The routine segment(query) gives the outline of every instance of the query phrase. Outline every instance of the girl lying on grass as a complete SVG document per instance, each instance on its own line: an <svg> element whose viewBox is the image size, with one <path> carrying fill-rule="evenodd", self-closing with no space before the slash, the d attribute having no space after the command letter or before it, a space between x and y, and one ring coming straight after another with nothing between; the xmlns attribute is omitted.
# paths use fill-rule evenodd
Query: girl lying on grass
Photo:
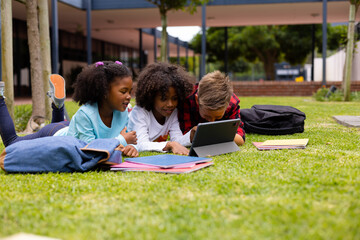
<svg viewBox="0 0 360 240"><path fill-rule="evenodd" d="M14 125L8 113L3 97L0 97L0 131L5 147L20 140L28 140L41 137L52 136L73 136L83 141L88 143L95 139L102 138L116 138L124 147L123 151L124 155L134 157L138 156L137 149L131 144L136 144L137 139L135 132L127 132L126 127L128 120L128 114L127 107L131 99L132 83L132 75L128 68L118 61L114 62L107 61L105 62L98 62L85 68L78 76L75 85L74 100L82 105L73 117L70 123L64 121L63 106L65 98L65 80L57 74L56 81L50 77L50 84L53 90L51 96L59 111L53 107L53 116L52 123L46 126L36 133L22 137L17 136L15 130Z"/></svg>
<svg viewBox="0 0 360 240"><path fill-rule="evenodd" d="M193 86L191 82L191 76L181 67L162 62L149 65L139 74L136 92L136 105L130 113L128 129L136 131L138 139L138 151L147 151L172 152L176 154L188 155L189 151L185 146L191 145L190 138L190 134L183 135L180 129L177 114L177 107L183 106L183 102L187 95L191 93ZM170 141L167 140L170 135Z"/></svg>
<svg viewBox="0 0 360 240"><path fill-rule="evenodd" d="M132 83L132 75L129 69L119 61L114 62L108 61L103 62L98 62L85 68L78 76L74 86L75 89L73 99L81 105L82 105L72 118L69 127L62 129L55 134L57 136L66 135L75 137L86 142L90 142L95 139L102 138L116 138L124 146L123 153L128 156L134 157L138 157L138 152L134 145L138 142L135 131L127 132L126 128L128 121L128 112L127 108L131 99Z"/></svg>

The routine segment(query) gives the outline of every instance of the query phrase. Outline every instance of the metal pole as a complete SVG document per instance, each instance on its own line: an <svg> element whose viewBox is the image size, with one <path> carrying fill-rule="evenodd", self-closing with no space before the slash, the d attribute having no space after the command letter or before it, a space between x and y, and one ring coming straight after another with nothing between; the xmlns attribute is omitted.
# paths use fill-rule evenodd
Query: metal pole
<svg viewBox="0 0 360 240"><path fill-rule="evenodd" d="M200 74L199 78L201 79L205 74L206 56L206 4L203 4L202 7L202 42L201 57Z"/></svg>
<svg viewBox="0 0 360 240"><path fill-rule="evenodd" d="M52 0L52 73L58 73L59 53L59 48L58 43L59 45L58 34L58 13L57 0Z"/></svg>
<svg viewBox="0 0 360 240"><path fill-rule="evenodd" d="M322 77L322 86L326 86L326 62L327 52L326 54L327 48L327 0L323 0L323 16L322 31L323 35L322 40L323 41L322 46L322 53L323 67L322 72L323 70Z"/></svg>
<svg viewBox="0 0 360 240"><path fill-rule="evenodd" d="M225 53L224 66L224 70L227 75L228 73L228 27L226 27L224 28L225 48Z"/></svg>
<svg viewBox="0 0 360 240"><path fill-rule="evenodd" d="M193 73L195 77L196 75L196 64L195 51L193 51Z"/></svg>
<svg viewBox="0 0 360 240"><path fill-rule="evenodd" d="M142 57L143 59L142 48L142 30L140 27L139 32L139 69L142 70L142 64L143 60Z"/></svg>
<svg viewBox="0 0 360 240"><path fill-rule="evenodd" d="M59 62L59 42L58 23L58 13L57 0L52 0L52 73L58 74L59 72L59 66L58 68ZM64 108L64 115L65 119L70 120L70 118L65 107Z"/></svg>
<svg viewBox="0 0 360 240"><path fill-rule="evenodd" d="M200 57L199 60L199 69L200 67L199 71L200 71L202 67L201 64L202 59ZM199 74L199 80L198 78L199 82L202 78L202 75ZM205 69L205 66L204 67Z"/></svg>
<svg viewBox="0 0 360 240"><path fill-rule="evenodd" d="M154 39L154 62L157 62L157 35L156 28L153 28L152 31L153 31Z"/></svg>
<svg viewBox="0 0 360 240"><path fill-rule="evenodd" d="M91 19L91 8L92 10L91 4L91 0L88 0L87 3L87 10L86 8L87 14L86 13L87 17L87 62L89 66L92 62L92 48L91 31L92 24Z"/></svg>
<svg viewBox="0 0 360 240"><path fill-rule="evenodd" d="M189 70L188 57L188 52L189 46L188 48L188 44L186 41L186 55L185 68L187 72Z"/></svg>
<svg viewBox="0 0 360 240"><path fill-rule="evenodd" d="M176 38L177 48L177 63L179 66L180 62L180 45L179 38Z"/></svg>
<svg viewBox="0 0 360 240"><path fill-rule="evenodd" d="M315 50L315 24L312 24L312 49L311 60L312 64L311 71L311 81L314 81L314 66Z"/></svg>
<svg viewBox="0 0 360 240"><path fill-rule="evenodd" d="M170 45L169 36L167 32L166 31L167 39L167 44L166 42L167 46L167 60L169 63L170 59Z"/></svg>

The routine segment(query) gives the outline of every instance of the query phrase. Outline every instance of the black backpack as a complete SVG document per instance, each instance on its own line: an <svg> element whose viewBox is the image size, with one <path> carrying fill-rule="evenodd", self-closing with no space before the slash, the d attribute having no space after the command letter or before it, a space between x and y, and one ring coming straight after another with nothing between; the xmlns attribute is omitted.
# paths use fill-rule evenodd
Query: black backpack
<svg viewBox="0 0 360 240"><path fill-rule="evenodd" d="M244 129L246 133L254 133L266 135L281 135L297 133L302 133L304 130L304 121L306 117L305 113L295 108L290 106L272 105L255 105L248 109L241 109L240 113L242 122L244 123Z"/></svg>

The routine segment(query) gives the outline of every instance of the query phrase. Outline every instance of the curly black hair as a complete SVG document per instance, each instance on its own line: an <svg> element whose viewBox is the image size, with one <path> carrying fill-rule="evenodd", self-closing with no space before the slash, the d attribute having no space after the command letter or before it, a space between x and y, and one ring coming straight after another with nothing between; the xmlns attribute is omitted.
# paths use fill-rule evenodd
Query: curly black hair
<svg viewBox="0 0 360 240"><path fill-rule="evenodd" d="M76 81L73 86L74 90L73 100L81 105L87 103L91 104L101 102L103 98L107 95L111 84L115 79L117 77L123 78L128 77L132 77L132 73L126 66L119 62L104 61L95 63L84 68L80 74L77 77Z"/></svg>
<svg viewBox="0 0 360 240"><path fill-rule="evenodd" d="M154 106L154 99L159 92L162 96L164 98L170 87L174 87L176 91L178 99L178 108L182 108L185 98L193 91L193 79L182 67L163 62L153 63L146 66L139 75L136 90L136 104L141 107L146 109L147 111L151 111Z"/></svg>

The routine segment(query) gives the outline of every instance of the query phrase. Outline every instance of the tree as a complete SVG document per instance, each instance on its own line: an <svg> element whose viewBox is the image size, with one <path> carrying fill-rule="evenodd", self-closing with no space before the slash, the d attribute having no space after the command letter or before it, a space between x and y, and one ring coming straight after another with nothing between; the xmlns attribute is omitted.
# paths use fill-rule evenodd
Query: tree
<svg viewBox="0 0 360 240"><path fill-rule="evenodd" d="M161 58L160 56L161 61L166 62L167 62L167 51L168 53L167 45L168 41L167 34L167 15L168 11L173 10L180 10L178 9L184 10L185 6L188 2L188 0L146 0L149 2L157 6L159 9L160 14L161 18L162 31L161 44ZM208 2L208 0L191 0L187 8L187 11L192 14L196 11L196 6L200 4L202 4Z"/></svg>
<svg viewBox="0 0 360 240"><path fill-rule="evenodd" d="M302 25L276 26L273 25L269 26L259 26L233 27L229 28L228 50L229 54L229 60L230 66L244 58L250 62L262 61L267 80L271 80L275 79L275 73L274 64L280 61L286 61L292 64L303 64L312 49L312 41L311 37L312 25ZM209 28L207 31L207 51L209 61L218 61L223 62L224 56L224 36L222 28ZM199 34L192 40L191 45L197 53L201 53L201 35ZM331 42L328 49L336 49L339 45L339 38L332 35L328 35ZM321 47L321 28L318 24L316 28L316 39L315 44ZM334 31L334 35L339 33Z"/></svg>
<svg viewBox="0 0 360 240"><path fill-rule="evenodd" d="M49 27L48 4L48 0L38 0L39 8L39 24L40 38L42 66L42 78L44 90L43 89L44 94L43 95L45 103L45 116L49 121L51 117L51 108L50 106L51 102L50 98L48 98L46 94L49 90L48 80L51 73L51 63L50 38Z"/></svg>
<svg viewBox="0 0 360 240"><path fill-rule="evenodd" d="M348 33L347 38L346 55L345 64L344 69L345 67L345 72L343 82L344 99L345 101L349 101L350 99L351 85L351 73L352 69L353 53L354 49L355 29L355 21L356 13L358 9L360 4L360 0L349 0L350 3L349 16Z"/></svg>
<svg viewBox="0 0 360 240"><path fill-rule="evenodd" d="M38 8L37 0L26 0L27 22L28 43L30 54L31 83L32 97L32 117L29 121L29 125L33 119L34 116L45 116L45 111L44 90L42 77L41 56L40 37L39 28L38 15L37 6Z"/></svg>
<svg viewBox="0 0 360 240"><path fill-rule="evenodd" d="M12 28L12 2L3 0L1 3L1 25L2 43L1 47L2 53L2 79L5 83L5 87L6 103L11 117L14 118L14 108L13 104L14 100L13 77L13 51Z"/></svg>
<svg viewBox="0 0 360 240"><path fill-rule="evenodd" d="M276 37L277 26L250 26L246 27L232 27L228 29L228 43L229 61L230 67L240 60L241 56L250 62L255 62L259 60L263 62L267 78L268 79L274 79L274 63L278 62L280 55L280 46L275 37ZM211 62L219 61L223 62L225 49L223 28L209 28L207 31L207 47L208 61ZM199 34L192 40L191 45L197 53L201 53L201 34Z"/></svg>
<svg viewBox="0 0 360 240"><path fill-rule="evenodd" d="M266 80L275 80L275 69L274 64L280 61L281 51L280 44L277 40L279 26L251 26L243 29L240 33L236 35L233 39L237 44L241 55L251 62L254 62L258 59L263 63L266 76Z"/></svg>

